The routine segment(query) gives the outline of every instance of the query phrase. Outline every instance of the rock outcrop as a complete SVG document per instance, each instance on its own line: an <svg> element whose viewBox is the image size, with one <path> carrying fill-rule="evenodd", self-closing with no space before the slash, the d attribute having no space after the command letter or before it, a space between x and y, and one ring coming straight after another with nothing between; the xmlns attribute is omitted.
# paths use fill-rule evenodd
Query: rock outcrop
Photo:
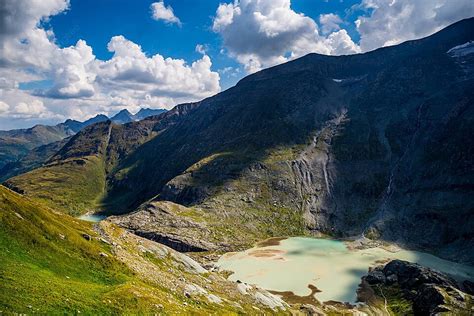
<svg viewBox="0 0 474 316"><path fill-rule="evenodd" d="M453 279L437 271L421 266L417 264L399 260L394 260L383 266L379 266L369 271L368 275L362 279L373 287L377 286L383 291L383 287L390 287L401 292L404 298L412 302L412 306L413 312L417 315L432 315L442 313L467 314L474 312L473 297L462 291L462 287ZM386 297L385 300L390 300L390 297Z"/></svg>
<svg viewBox="0 0 474 316"><path fill-rule="evenodd" d="M196 218L199 218L199 211L187 208L171 202L153 201L143 205L136 211L126 215L109 217L108 220L142 237L158 242L167 246L180 252L192 252L211 251L220 247L219 246L208 241L210 232L204 221L192 221L193 211ZM225 249L224 246L219 248Z"/></svg>

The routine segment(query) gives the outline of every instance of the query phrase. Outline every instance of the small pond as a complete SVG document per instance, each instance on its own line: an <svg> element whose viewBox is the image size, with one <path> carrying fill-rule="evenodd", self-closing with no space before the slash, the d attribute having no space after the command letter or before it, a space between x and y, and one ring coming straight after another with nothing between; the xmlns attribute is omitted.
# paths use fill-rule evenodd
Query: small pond
<svg viewBox="0 0 474 316"><path fill-rule="evenodd" d="M80 216L76 218L78 218L78 219L90 222L99 222L107 217L107 216L96 214L87 214L83 215Z"/></svg>

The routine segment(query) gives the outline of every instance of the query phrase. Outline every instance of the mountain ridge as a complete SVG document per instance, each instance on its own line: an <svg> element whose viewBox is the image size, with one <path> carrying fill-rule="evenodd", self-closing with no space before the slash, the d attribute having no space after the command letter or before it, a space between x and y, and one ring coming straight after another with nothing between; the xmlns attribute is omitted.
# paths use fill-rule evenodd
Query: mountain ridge
<svg viewBox="0 0 474 316"><path fill-rule="evenodd" d="M99 114L82 122L70 119L53 126L43 125L36 125L31 128L5 131L0 131L0 181L4 180L18 173L31 170L33 166L38 167L45 161L44 159L31 165L31 155L28 157L29 153L35 155L35 149L39 149L37 152L45 153L44 149L48 147L47 145L55 143L57 144L70 137L89 125L110 120L105 114ZM124 118L117 117L118 113L110 119L118 124L123 124L145 118L149 116L158 115L167 111L162 109L148 109L143 108L134 115L127 116ZM53 145L48 148L55 148Z"/></svg>

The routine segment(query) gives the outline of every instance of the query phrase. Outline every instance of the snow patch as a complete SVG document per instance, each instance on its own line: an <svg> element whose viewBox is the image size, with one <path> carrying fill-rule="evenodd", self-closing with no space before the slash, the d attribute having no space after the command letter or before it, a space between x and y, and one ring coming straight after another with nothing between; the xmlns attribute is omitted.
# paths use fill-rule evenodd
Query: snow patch
<svg viewBox="0 0 474 316"><path fill-rule="evenodd" d="M461 45L456 46L448 50L447 53L448 54L454 57L460 57L465 56L469 54L474 53L474 41L470 41Z"/></svg>

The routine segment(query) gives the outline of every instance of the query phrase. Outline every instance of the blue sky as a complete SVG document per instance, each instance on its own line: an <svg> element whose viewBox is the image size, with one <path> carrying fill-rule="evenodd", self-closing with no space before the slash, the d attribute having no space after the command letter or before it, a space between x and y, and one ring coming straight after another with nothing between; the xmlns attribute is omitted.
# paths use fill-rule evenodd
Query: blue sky
<svg viewBox="0 0 474 316"><path fill-rule="evenodd" d="M141 108L170 108L180 103L197 101L226 89L248 74L312 53L335 55L363 53L377 48L427 36L461 19L474 16L474 4L472 0L202 0L40 0L3 0L0 9L0 104L0 130L32 126L36 124L55 124L69 118L84 120L99 113L111 115L125 108L135 113Z"/></svg>
<svg viewBox="0 0 474 316"><path fill-rule="evenodd" d="M184 59L190 63L201 56L195 50L196 44L204 44L208 47L207 52L211 58L214 70L222 69L226 67L240 67L238 62L224 54L219 54L222 44L220 37L212 30L213 18L220 3L226 1L212 0L169 0L164 3L171 6L175 14L182 22L182 27L150 19L151 11L150 6L154 1L147 1L139 0L135 1L123 0L108 1L86 0L72 0L70 10L53 17L46 26L53 28L58 44L63 47L74 45L78 39L84 39L93 49L96 56L101 59L109 59L113 54L107 50L107 44L113 35L122 35L140 45L147 54L152 55L159 53L163 56ZM361 2L356 0L337 1L293 0L290 6L296 11L304 14L317 20L321 14L334 13L347 18L345 28L354 40L358 40L359 36L354 25L354 21L357 15L348 13L352 7ZM237 77L223 75L221 78L221 87L225 89L235 84L245 73L243 70Z"/></svg>

